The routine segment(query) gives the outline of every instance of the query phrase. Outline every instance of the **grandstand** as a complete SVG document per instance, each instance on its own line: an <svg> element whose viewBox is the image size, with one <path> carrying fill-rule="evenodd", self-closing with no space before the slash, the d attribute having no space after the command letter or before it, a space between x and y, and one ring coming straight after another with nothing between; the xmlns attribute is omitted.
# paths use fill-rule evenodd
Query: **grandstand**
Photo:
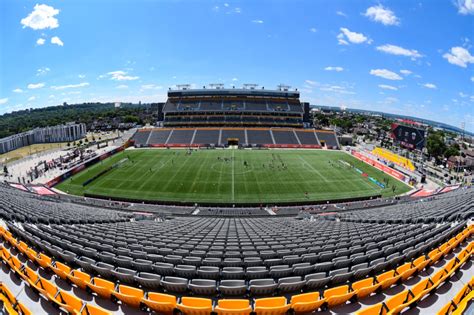
<svg viewBox="0 0 474 315"><path fill-rule="evenodd" d="M389 150L378 147L376 147L370 152L374 155L380 158L385 160L385 161L393 163L411 171L415 171L415 167L411 161L407 158L401 156L390 151Z"/></svg>
<svg viewBox="0 0 474 315"><path fill-rule="evenodd" d="M417 199L403 203L327 215L272 216L254 217L249 209L240 209L221 218L215 209L193 214L169 215L165 218L150 213L147 219L141 214L75 203L70 199L42 197L1 184L0 191L4 197L0 205L1 256L2 260L0 298L10 314L58 314L65 312L76 314L140 314L180 312L184 314L251 314L284 314L294 313L335 314L343 313L380 314L384 311L450 314L452 310L468 308L474 275L471 258L474 248L472 217L474 202L472 189L460 189L421 201Z"/></svg>
<svg viewBox="0 0 474 315"><path fill-rule="evenodd" d="M286 87L276 90L254 89L189 89L169 90L168 98L162 109L163 115L162 128L146 129L139 130L134 137L135 146L168 147L193 146L205 147L210 146L215 147L226 146L230 144L246 147L258 146L269 147L293 147L316 148L326 147L330 149L336 149L340 147L335 133L331 130L316 130L311 128L311 122L309 118L309 104L299 102L299 91L289 91Z"/></svg>

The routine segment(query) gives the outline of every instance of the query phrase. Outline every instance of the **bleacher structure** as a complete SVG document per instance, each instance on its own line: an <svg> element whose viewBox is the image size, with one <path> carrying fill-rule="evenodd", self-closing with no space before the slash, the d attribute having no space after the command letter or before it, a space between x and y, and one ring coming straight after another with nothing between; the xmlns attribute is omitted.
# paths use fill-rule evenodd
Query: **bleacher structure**
<svg viewBox="0 0 474 315"><path fill-rule="evenodd" d="M257 89L191 89L169 90L168 98L162 109L163 120L158 123L163 126L158 128L138 130L133 139L136 147L179 147L183 146L204 147L222 147L230 145L237 145L245 147L268 147L317 148L326 147L332 149L339 149L339 143L333 130L315 130L311 125L308 103L300 103L299 92L286 89L273 90Z"/></svg>
<svg viewBox="0 0 474 315"><path fill-rule="evenodd" d="M395 164L407 169L411 171L415 171L415 167L411 160L409 159L394 153L386 149L378 147L376 147L370 152L374 155L387 161Z"/></svg>
<svg viewBox="0 0 474 315"><path fill-rule="evenodd" d="M150 214L146 220L142 213L87 205L39 196L0 184L0 192L4 197L0 204L0 257L2 261L0 295L4 309L11 314L198 314L301 314L305 313L338 314L393 314L404 313L450 314L471 307L473 269L472 256L474 249L473 190L464 188L427 199L382 207L321 215L287 216L253 216L241 209L229 216L221 217L211 212L201 215L186 214L161 216Z"/></svg>

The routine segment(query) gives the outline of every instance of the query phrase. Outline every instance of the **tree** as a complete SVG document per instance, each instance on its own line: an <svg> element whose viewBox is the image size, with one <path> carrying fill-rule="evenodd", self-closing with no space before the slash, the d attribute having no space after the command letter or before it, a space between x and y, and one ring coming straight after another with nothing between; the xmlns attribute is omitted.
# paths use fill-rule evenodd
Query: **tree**
<svg viewBox="0 0 474 315"><path fill-rule="evenodd" d="M427 149L428 153L430 156L435 158L438 163L440 161L446 150L446 145L444 141L444 133L442 132L430 132L430 133L427 139Z"/></svg>
<svg viewBox="0 0 474 315"><path fill-rule="evenodd" d="M460 154L459 147L458 145L450 145L444 152L444 157L447 159L452 156L458 156Z"/></svg>

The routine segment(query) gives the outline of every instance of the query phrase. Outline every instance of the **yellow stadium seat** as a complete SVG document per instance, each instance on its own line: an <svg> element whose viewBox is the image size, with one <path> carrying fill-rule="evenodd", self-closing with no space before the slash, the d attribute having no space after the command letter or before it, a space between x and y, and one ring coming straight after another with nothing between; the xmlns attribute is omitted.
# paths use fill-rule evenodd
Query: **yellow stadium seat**
<svg viewBox="0 0 474 315"><path fill-rule="evenodd" d="M433 284L430 278L423 280L418 283L409 290L413 293L414 297L413 299L417 301L423 299L424 296L429 293L430 290Z"/></svg>
<svg viewBox="0 0 474 315"><path fill-rule="evenodd" d="M111 315L112 313L100 307L89 304L86 304L81 313L81 315Z"/></svg>
<svg viewBox="0 0 474 315"><path fill-rule="evenodd" d="M414 299L414 297L413 293L409 290L405 290L393 296L387 300L384 304L389 314L398 314L404 309L409 306Z"/></svg>
<svg viewBox="0 0 474 315"><path fill-rule="evenodd" d="M36 259L36 261L42 268L46 269L50 267L52 263L52 259L48 256L42 253L40 253Z"/></svg>
<svg viewBox="0 0 474 315"><path fill-rule="evenodd" d="M432 282L432 285L430 289L431 290L435 289L446 279L447 275L447 271L443 268L442 268L431 277L430 278Z"/></svg>
<svg viewBox="0 0 474 315"><path fill-rule="evenodd" d="M285 314L290 309L291 305L287 303L286 297L272 297L270 298L264 298L256 299L255 302L254 310L257 315L281 315Z"/></svg>
<svg viewBox="0 0 474 315"><path fill-rule="evenodd" d="M28 248L26 252L26 255L30 261L35 262L36 260L37 254L38 253L31 248Z"/></svg>
<svg viewBox="0 0 474 315"><path fill-rule="evenodd" d="M355 292L350 290L348 285L343 285L338 287L327 289L324 292L324 298L326 301L328 305L328 307L333 307L339 305L344 304L350 299L354 296Z"/></svg>
<svg viewBox="0 0 474 315"><path fill-rule="evenodd" d="M430 260L425 258L424 256L421 256L419 257L413 261L413 267L416 267L417 271L417 272L421 272L422 270L426 268L426 267L430 262Z"/></svg>
<svg viewBox="0 0 474 315"><path fill-rule="evenodd" d="M290 303L291 307L295 313L308 313L313 312L317 310L325 303L325 299L320 299L320 295L319 292L310 292L312 293L307 293L295 295L291 296L291 301Z"/></svg>
<svg viewBox="0 0 474 315"><path fill-rule="evenodd" d="M437 248L429 252L428 257L429 257L431 261L431 265L435 263L443 256L443 252Z"/></svg>
<svg viewBox="0 0 474 315"><path fill-rule="evenodd" d="M215 308L215 312L219 315L248 315L253 311L250 305L249 300L241 299L221 299L223 300L218 300L218 304Z"/></svg>
<svg viewBox="0 0 474 315"><path fill-rule="evenodd" d="M50 265L50 267L53 271L55 273L61 278L65 280L67 279L71 271L71 268L68 266L62 263L56 261L53 265Z"/></svg>
<svg viewBox="0 0 474 315"><path fill-rule="evenodd" d="M372 276L371 278L367 278L353 283L352 285L352 289L359 300L360 299L365 298L377 290L380 286Z"/></svg>
<svg viewBox="0 0 474 315"><path fill-rule="evenodd" d="M110 299L115 289L115 285L114 283L104 279L100 278L94 277L87 285L91 291L95 292L98 295L104 298Z"/></svg>
<svg viewBox="0 0 474 315"><path fill-rule="evenodd" d="M2 259L7 262L11 259L12 256L8 250L4 247L2 247Z"/></svg>
<svg viewBox="0 0 474 315"><path fill-rule="evenodd" d="M447 315L452 313L452 311L456 308L456 304L455 306L452 301L448 301L450 302L446 304L437 312L437 315Z"/></svg>
<svg viewBox="0 0 474 315"><path fill-rule="evenodd" d="M58 288L54 284L47 280L41 277L39 279L37 288L46 298L52 301L54 301L56 296L58 292Z"/></svg>
<svg viewBox="0 0 474 315"><path fill-rule="evenodd" d="M143 290L136 288L124 285L119 285L118 287L118 291L114 291L112 294L118 299L127 304L137 308L139 307L142 299L143 299L144 295Z"/></svg>
<svg viewBox="0 0 474 315"><path fill-rule="evenodd" d="M385 315L387 314L387 310L384 304L380 303L381 304L376 304L372 306L365 308L357 312L356 311L356 315Z"/></svg>
<svg viewBox="0 0 474 315"><path fill-rule="evenodd" d="M146 305L152 310L160 314L172 314L177 304L175 296L161 293L149 292L146 298L142 299L142 302Z"/></svg>
<svg viewBox="0 0 474 315"><path fill-rule="evenodd" d="M17 244L16 248L21 252L21 253L26 254L27 248L28 250L28 246L25 242L21 241Z"/></svg>
<svg viewBox="0 0 474 315"><path fill-rule="evenodd" d="M470 303L470 301L474 300L474 291L472 291L466 296L465 296L457 306L457 308L453 311L452 315L458 315L465 314L465 312L467 308L468 303Z"/></svg>
<svg viewBox="0 0 474 315"><path fill-rule="evenodd" d="M182 297L181 303L177 304L177 308L185 315L207 315L211 313L213 308L212 307L212 300L204 298L186 297Z"/></svg>
<svg viewBox="0 0 474 315"><path fill-rule="evenodd" d="M11 268L13 270L17 273L21 273L22 269L24 268L22 262L15 256L11 256L11 259L7 261L8 264Z"/></svg>
<svg viewBox="0 0 474 315"><path fill-rule="evenodd" d="M377 282L379 282L381 288L384 290L390 287L394 284L399 280L401 276L400 275L396 275L396 271L394 270L390 270L376 277Z"/></svg>
<svg viewBox="0 0 474 315"><path fill-rule="evenodd" d="M82 289L86 289L87 285L90 281L91 279L90 275L86 273L76 269L72 270L70 274L68 275L68 279L77 286Z"/></svg>
<svg viewBox="0 0 474 315"><path fill-rule="evenodd" d="M59 291L55 299L57 304L64 309L73 314L79 314L81 311L83 305L83 301L82 300L67 292L63 291Z"/></svg>
<svg viewBox="0 0 474 315"><path fill-rule="evenodd" d="M412 276L414 275L417 270L417 268L412 266L413 265L409 262L399 266L396 270L398 274L399 274L402 281L404 281L408 279Z"/></svg>
<svg viewBox="0 0 474 315"><path fill-rule="evenodd" d="M2 286L2 292L7 299L10 303L12 305L18 304L17 303L17 301L14 294L13 294L7 286L3 285Z"/></svg>
<svg viewBox="0 0 474 315"><path fill-rule="evenodd" d="M456 257L452 259L444 266L445 273L446 272L445 276L443 280L444 281L452 275L457 269L459 265L458 266L459 259Z"/></svg>
<svg viewBox="0 0 474 315"><path fill-rule="evenodd" d="M25 279L31 287L35 288L36 290L41 291L38 282L40 278L38 274L33 270L29 267L27 265L23 271L23 273L26 277L26 279Z"/></svg>
<svg viewBox="0 0 474 315"><path fill-rule="evenodd" d="M17 306L17 310L18 310L20 314L25 315L33 315L33 314L25 305L20 302L18 302Z"/></svg>

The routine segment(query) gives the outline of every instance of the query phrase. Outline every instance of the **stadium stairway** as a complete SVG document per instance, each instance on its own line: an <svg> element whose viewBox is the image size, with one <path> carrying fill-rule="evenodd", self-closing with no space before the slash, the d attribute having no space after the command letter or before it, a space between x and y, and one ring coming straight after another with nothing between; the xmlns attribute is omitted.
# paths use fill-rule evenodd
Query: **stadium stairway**
<svg viewBox="0 0 474 315"><path fill-rule="evenodd" d="M257 314L310 313L321 309L321 314L360 312L358 314L396 314L408 307L412 307L404 313L435 313L439 310L443 311L447 300L451 301L464 298L465 291L459 296L459 292L465 284L472 282L474 272L471 259L474 247L472 236L474 232L474 225L470 225L436 248L414 260L384 273L355 282L318 292L255 299L251 306L248 300L224 300L214 301L210 299L191 297L182 297L178 299L171 295L154 292L145 292L139 288L112 282L97 277L93 278L82 270L74 269L59 261L51 260L13 236L11 232L2 227L0 231L2 238L2 276L1 299L6 301L6 308L13 309L12 313L28 314L27 308L35 314L60 314L64 311L74 314L108 314L108 310L115 313L138 314L144 313L139 307L152 309L166 313L178 310L184 314L209 314L212 310L218 314L249 314L252 309ZM11 294L4 293L6 287L11 288ZM92 290L98 295L91 295ZM434 296L434 301L428 300Z"/></svg>

